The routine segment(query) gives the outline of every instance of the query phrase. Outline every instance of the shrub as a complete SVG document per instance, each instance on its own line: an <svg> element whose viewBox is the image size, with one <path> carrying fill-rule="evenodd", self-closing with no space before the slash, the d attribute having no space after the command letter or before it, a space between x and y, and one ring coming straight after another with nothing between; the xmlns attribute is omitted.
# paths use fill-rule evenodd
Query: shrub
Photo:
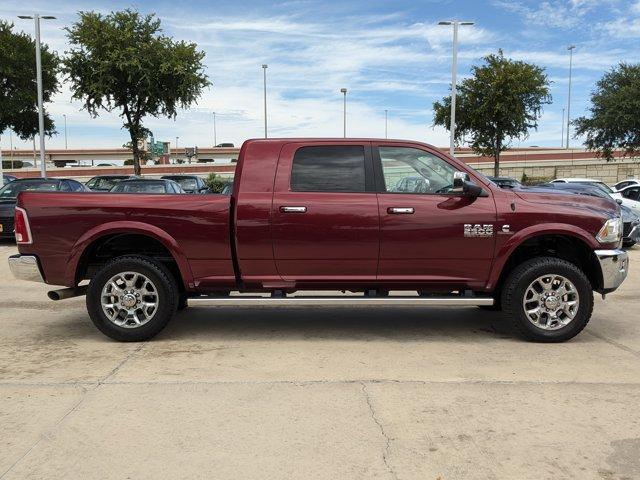
<svg viewBox="0 0 640 480"><path fill-rule="evenodd" d="M223 188L228 182L217 174L212 172L205 180L205 183L212 193L221 193Z"/></svg>

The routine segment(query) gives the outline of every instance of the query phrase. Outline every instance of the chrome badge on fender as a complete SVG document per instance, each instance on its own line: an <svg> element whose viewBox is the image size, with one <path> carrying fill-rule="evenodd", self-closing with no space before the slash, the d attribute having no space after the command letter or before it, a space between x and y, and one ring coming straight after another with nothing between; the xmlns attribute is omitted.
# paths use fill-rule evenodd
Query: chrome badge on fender
<svg viewBox="0 0 640 480"><path fill-rule="evenodd" d="M492 224L464 224L464 237L489 237L493 236L494 228Z"/></svg>

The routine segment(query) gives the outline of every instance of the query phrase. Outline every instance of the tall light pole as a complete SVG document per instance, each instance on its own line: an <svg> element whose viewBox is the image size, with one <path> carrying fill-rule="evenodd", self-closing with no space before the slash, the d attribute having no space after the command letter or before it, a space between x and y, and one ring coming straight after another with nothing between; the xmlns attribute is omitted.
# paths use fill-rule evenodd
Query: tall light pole
<svg viewBox="0 0 640 480"><path fill-rule="evenodd" d="M216 123L216 113L214 110L213 115L213 127L214 145L213 144L214 148L217 144L217 140Z"/></svg>
<svg viewBox="0 0 640 480"><path fill-rule="evenodd" d="M179 136L176 136L175 139L176 139L175 144L176 151L178 148L178 144Z"/></svg>
<svg viewBox="0 0 640 480"><path fill-rule="evenodd" d="M389 110L385 109L385 139L389 138L388 137L388 111Z"/></svg>
<svg viewBox="0 0 640 480"><path fill-rule="evenodd" d="M262 64L263 74L263 86L264 108L264 137L266 138L268 137L267 124L267 94L266 77L266 73L268 66L267 64Z"/></svg>
<svg viewBox="0 0 640 480"><path fill-rule="evenodd" d="M67 128L67 115L65 114L63 114L64 120L64 125L65 143L65 149L68 149L68 145Z"/></svg>
<svg viewBox="0 0 640 480"><path fill-rule="evenodd" d="M46 177L45 150L44 127L43 94L42 76L41 53L40 30L40 19L54 19L57 17L51 16L41 16L37 13L32 16L18 16L18 18L25 19L34 19L35 25L35 39L36 61L37 90L39 117L40 156L41 168L41 173L42 177Z"/></svg>
<svg viewBox="0 0 640 480"><path fill-rule="evenodd" d="M347 89L345 88L341 88L340 92L343 93L343 135L345 139L346 137L346 99Z"/></svg>
<svg viewBox="0 0 640 480"><path fill-rule="evenodd" d="M566 47L570 54L569 75L568 95L567 112L566 147L569 150L570 128L570 116L571 94L572 72L572 60L573 50L576 48L574 44Z"/></svg>
<svg viewBox="0 0 640 480"><path fill-rule="evenodd" d="M565 112L565 108L563 108L562 111L562 116L561 135L561 149L564 143L564 126Z"/></svg>
<svg viewBox="0 0 640 480"><path fill-rule="evenodd" d="M453 25L453 31L452 62L451 111L450 126L450 147L449 152L452 157L454 155L455 137L455 130L456 126L455 119L456 100L457 62L458 38L458 29L460 25L474 25L474 22L452 20L450 21L440 21L438 25Z"/></svg>
<svg viewBox="0 0 640 480"><path fill-rule="evenodd" d="M3 176L3 165L2 148L1 141L0 142L0 187L1 189L4 185ZM0 140L1 140L1 136L0 135Z"/></svg>

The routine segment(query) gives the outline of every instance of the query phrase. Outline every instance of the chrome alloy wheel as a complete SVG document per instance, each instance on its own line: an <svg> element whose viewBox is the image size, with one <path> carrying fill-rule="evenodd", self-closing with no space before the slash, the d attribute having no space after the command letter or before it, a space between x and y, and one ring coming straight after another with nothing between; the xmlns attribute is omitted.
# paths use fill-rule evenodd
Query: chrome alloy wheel
<svg viewBox="0 0 640 480"><path fill-rule="evenodd" d="M149 322L157 312L159 304L158 290L151 280L144 275L136 272L122 272L112 277L106 283L102 290L101 299L102 310L109 320L117 326L125 328L137 328Z"/></svg>
<svg viewBox="0 0 640 480"><path fill-rule="evenodd" d="M527 318L533 325L544 330L557 330L564 327L574 319L579 309L579 294L573 283L563 276L554 274L548 274L539 277L532 282L526 290L523 301L523 307Z"/></svg>

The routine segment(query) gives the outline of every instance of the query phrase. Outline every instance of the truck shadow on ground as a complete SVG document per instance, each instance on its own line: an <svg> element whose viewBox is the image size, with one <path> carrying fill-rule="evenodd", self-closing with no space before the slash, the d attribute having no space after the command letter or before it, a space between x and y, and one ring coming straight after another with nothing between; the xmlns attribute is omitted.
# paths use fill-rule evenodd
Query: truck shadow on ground
<svg viewBox="0 0 640 480"><path fill-rule="evenodd" d="M193 307L179 313L157 340L174 340L178 339L203 340L211 339L228 340L255 339L314 339L346 340L363 339L420 340L439 337L449 337L458 339L503 338L517 338L516 334L499 312L488 312L475 308L373 307L328 307L320 308L298 307Z"/></svg>

